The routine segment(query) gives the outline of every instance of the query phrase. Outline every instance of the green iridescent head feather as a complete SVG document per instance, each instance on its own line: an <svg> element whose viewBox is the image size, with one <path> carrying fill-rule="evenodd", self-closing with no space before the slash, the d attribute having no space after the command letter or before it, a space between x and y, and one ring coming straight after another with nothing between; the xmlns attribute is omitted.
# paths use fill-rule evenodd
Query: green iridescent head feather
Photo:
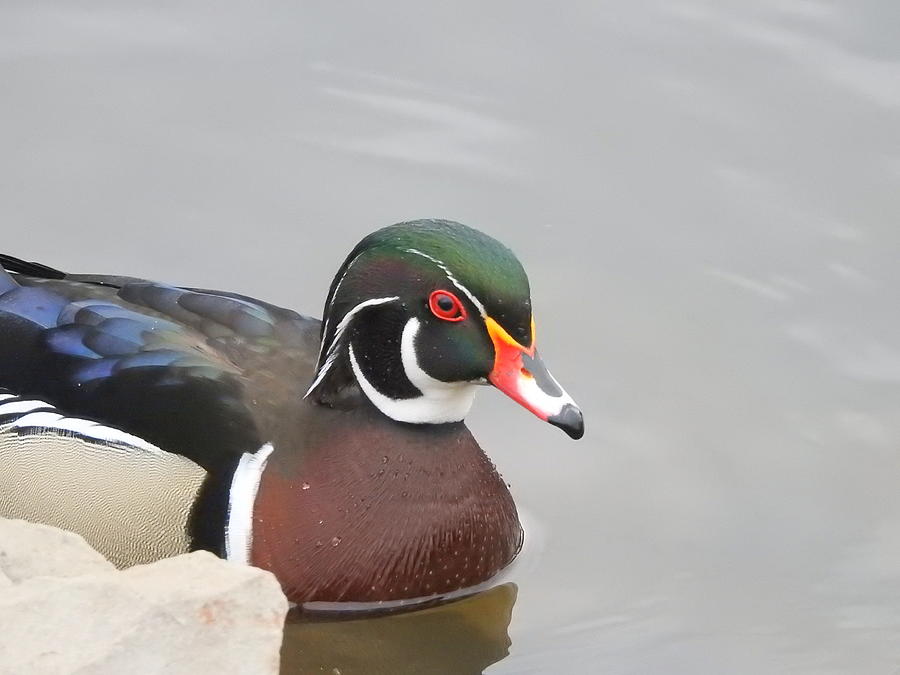
<svg viewBox="0 0 900 675"><path fill-rule="evenodd" d="M367 298L397 296L404 297L403 285L431 280L446 285L448 273L476 297L487 313L521 343L527 345L531 343L531 307L529 283L523 267L511 250L495 239L479 231L457 222L430 219L405 222L383 228L365 237L348 256L335 278L326 301L326 315L333 313L338 321L341 314Z"/></svg>

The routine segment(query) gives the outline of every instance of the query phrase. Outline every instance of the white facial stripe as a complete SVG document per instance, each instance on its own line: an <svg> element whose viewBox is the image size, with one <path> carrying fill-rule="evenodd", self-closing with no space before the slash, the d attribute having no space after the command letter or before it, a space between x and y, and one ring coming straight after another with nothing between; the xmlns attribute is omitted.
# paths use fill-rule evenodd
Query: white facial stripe
<svg viewBox="0 0 900 675"><path fill-rule="evenodd" d="M431 261L439 267L446 275L449 281L466 295L476 307L483 318L487 317L486 311L482 303L476 298L474 294L470 291L455 277L449 269L446 264L430 255L416 249L412 248L406 250L406 251L423 257Z"/></svg>
<svg viewBox="0 0 900 675"><path fill-rule="evenodd" d="M401 361L407 377L423 394L418 397L407 399L393 399L378 391L374 385L367 380L360 367L351 344L349 349L351 365L355 376L363 392L380 411L392 419L403 422L436 424L461 421L469 411L473 402L476 385L468 382L458 383L448 383L437 380L428 375L418 364L415 349L415 339L420 326L418 319L411 317L404 328L401 339Z"/></svg>
<svg viewBox="0 0 900 675"><path fill-rule="evenodd" d="M163 452L160 448L138 437L116 428L78 417L67 417L59 413L54 406L44 401L20 400L13 395L4 395L0 402L0 414L19 412L25 413L5 424L0 425L0 431L35 429L39 432L59 432L65 434L71 434L102 443L126 447L156 454ZM37 409L41 411L28 412Z"/></svg>
<svg viewBox="0 0 900 675"><path fill-rule="evenodd" d="M362 254L362 252L360 252L348 263L341 277L338 281L331 296L329 304L325 312L325 319L322 334L323 338L317 358L317 364L321 361L322 351L324 347L324 338L327 334L330 320L330 310L341 286L351 267Z"/></svg>
<svg viewBox="0 0 900 675"><path fill-rule="evenodd" d="M231 561L249 565L252 541L252 521L254 505L263 471L268 459L274 448L271 443L266 443L255 453L243 453L233 476L229 493L229 507L225 533L226 558Z"/></svg>
<svg viewBox="0 0 900 675"><path fill-rule="evenodd" d="M336 329L330 345L325 361L320 368L314 380L303 397L305 398L320 384L338 356L338 350L340 338L354 316L364 308L398 300L400 296L391 296L393 297L371 299L361 302L348 312L341 320Z"/></svg>
<svg viewBox="0 0 900 675"><path fill-rule="evenodd" d="M0 403L0 415L4 415L18 413L25 413L36 409L49 407L47 403L41 401L31 400L15 400L8 403Z"/></svg>

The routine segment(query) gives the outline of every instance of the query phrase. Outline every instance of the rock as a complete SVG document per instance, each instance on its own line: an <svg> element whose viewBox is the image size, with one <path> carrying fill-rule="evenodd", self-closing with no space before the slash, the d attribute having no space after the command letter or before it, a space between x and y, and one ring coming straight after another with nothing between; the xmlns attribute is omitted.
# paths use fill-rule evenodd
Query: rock
<svg viewBox="0 0 900 675"><path fill-rule="evenodd" d="M67 577L115 570L114 566L76 534L48 526L30 523L22 520L0 519L0 572L11 581L16 583L38 576Z"/></svg>
<svg viewBox="0 0 900 675"><path fill-rule="evenodd" d="M164 673L168 675L241 674L276 674L287 602L274 576L260 569L229 563L203 551L119 571L99 565L87 573L55 576L44 574L0 574L0 674L42 675L76 673L80 675L134 675ZM53 569L49 564L29 566L14 537L6 540L7 522L0 520L2 550L19 562L17 570ZM57 553L31 543L47 534L30 534L21 537L25 550L39 551L41 557L63 556L80 549L66 538ZM66 561L57 557L60 569Z"/></svg>

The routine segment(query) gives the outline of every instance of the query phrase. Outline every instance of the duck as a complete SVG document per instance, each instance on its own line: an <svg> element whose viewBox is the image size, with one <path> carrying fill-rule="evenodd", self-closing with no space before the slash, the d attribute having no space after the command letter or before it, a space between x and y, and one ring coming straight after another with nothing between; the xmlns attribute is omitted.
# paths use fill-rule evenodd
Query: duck
<svg viewBox="0 0 900 675"><path fill-rule="evenodd" d="M509 488L463 422L479 387L492 386L575 440L584 434L583 412L548 371L537 351L529 281L520 262L509 248L483 232L454 221L430 219L398 223L372 232L351 250L330 284L321 320L237 293L172 285L134 277L65 273L51 266L3 255L0 264L0 516L41 522L76 532L121 568L200 549L273 572L292 603L378 603L447 595L488 582L517 557L525 535Z"/></svg>

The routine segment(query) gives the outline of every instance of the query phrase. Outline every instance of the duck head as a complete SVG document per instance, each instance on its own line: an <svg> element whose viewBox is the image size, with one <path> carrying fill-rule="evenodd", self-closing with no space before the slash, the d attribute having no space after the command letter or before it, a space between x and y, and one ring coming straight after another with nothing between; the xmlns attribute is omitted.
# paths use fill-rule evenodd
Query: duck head
<svg viewBox="0 0 900 675"><path fill-rule="evenodd" d="M333 280L325 303L321 344L315 375L306 396L324 405L338 405L346 389L357 386L380 412L399 423L440 424L461 421L470 409L478 385L491 384L543 420L559 427L575 440L583 435L583 414L548 371L537 352L528 278L514 254L497 240L459 223L441 220L420 220L390 226L366 236L351 252Z"/></svg>

